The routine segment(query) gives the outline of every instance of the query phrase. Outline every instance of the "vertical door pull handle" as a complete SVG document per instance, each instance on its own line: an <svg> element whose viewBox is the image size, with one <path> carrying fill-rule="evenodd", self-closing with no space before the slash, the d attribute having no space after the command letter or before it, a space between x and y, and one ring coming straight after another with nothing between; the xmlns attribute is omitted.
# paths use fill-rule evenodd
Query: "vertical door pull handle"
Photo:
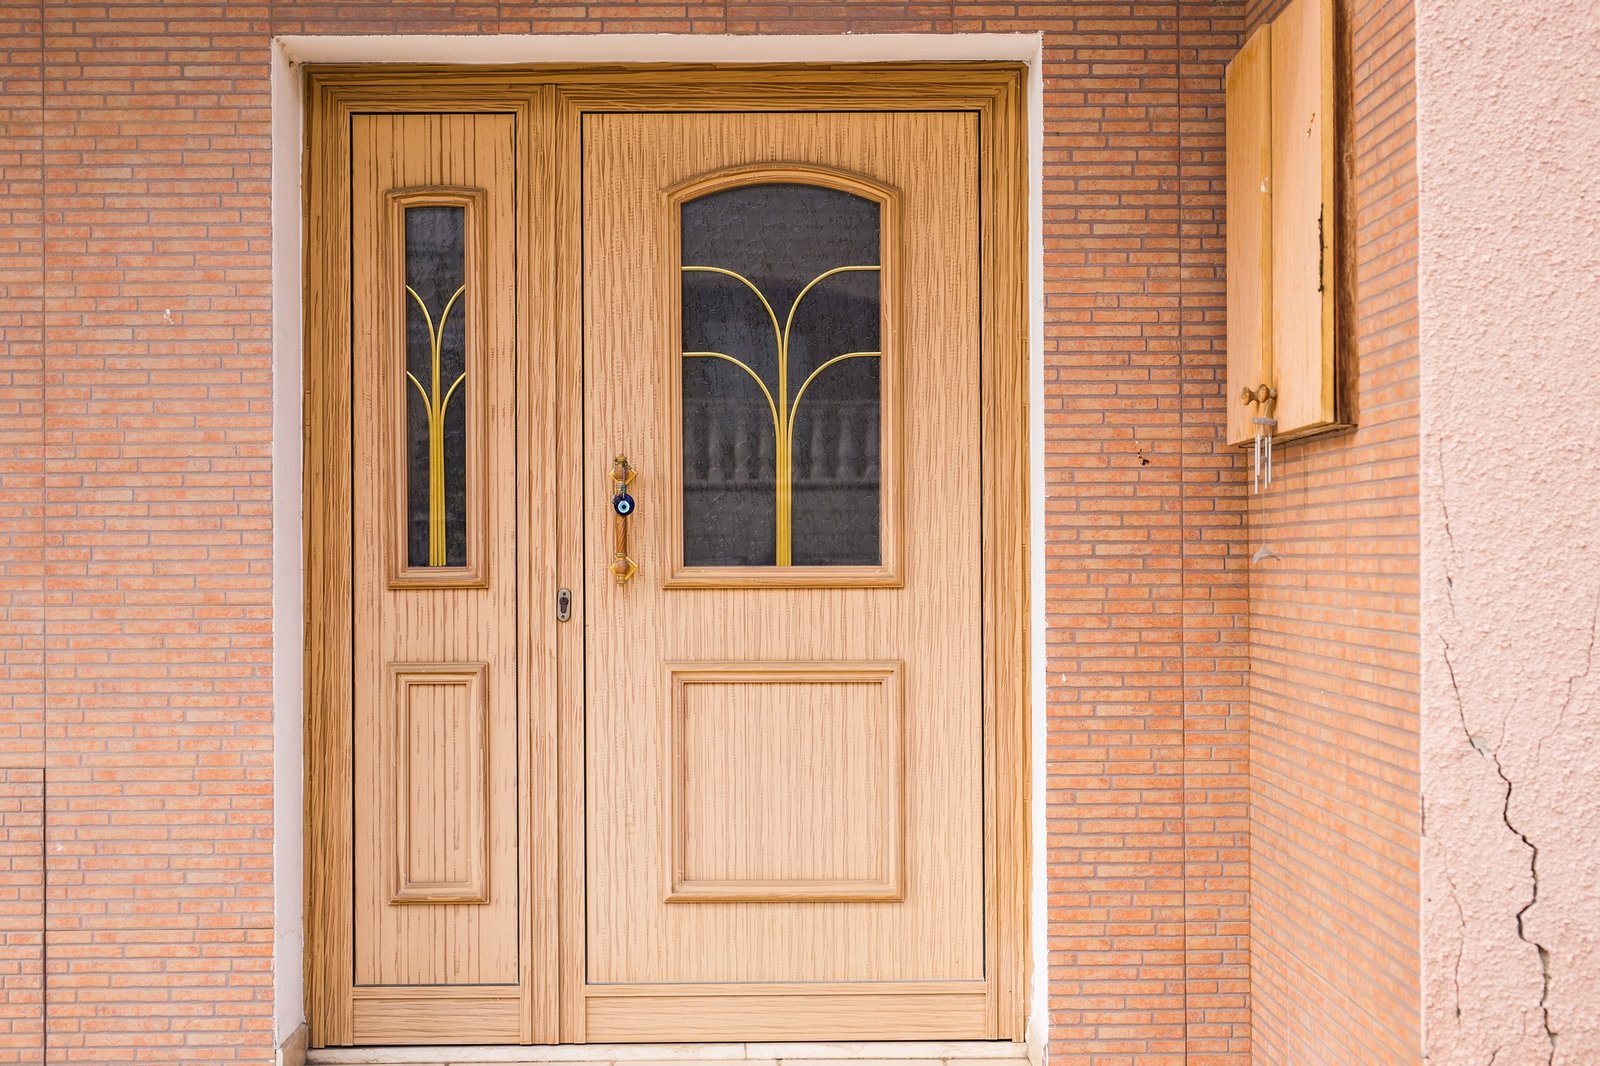
<svg viewBox="0 0 1600 1066"><path fill-rule="evenodd" d="M638 567L628 552L628 519L636 511L636 502L628 490L637 475L624 455L618 455L614 460L610 475L613 486L612 502L614 559L609 569L619 584L625 584L637 573Z"/></svg>

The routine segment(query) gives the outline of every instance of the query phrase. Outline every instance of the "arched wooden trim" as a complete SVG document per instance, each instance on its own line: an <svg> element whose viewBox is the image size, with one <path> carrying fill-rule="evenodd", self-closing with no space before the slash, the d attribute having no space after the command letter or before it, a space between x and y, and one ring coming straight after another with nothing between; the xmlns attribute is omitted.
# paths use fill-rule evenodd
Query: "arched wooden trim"
<svg viewBox="0 0 1600 1066"><path fill-rule="evenodd" d="M666 584L672 587L897 587L903 584L902 514L901 319L903 312L900 265L903 260L903 196L898 188L860 173L805 163L776 162L739 165L712 171L668 187L662 194L663 306L666 312L665 414L669 445L663 493L667 516L663 523ZM691 567L684 565L682 417L681 374L681 322L682 208L686 204L712 194L743 187L785 184L807 185L841 191L876 203L879 207L880 399L880 563L876 566L785 566Z"/></svg>

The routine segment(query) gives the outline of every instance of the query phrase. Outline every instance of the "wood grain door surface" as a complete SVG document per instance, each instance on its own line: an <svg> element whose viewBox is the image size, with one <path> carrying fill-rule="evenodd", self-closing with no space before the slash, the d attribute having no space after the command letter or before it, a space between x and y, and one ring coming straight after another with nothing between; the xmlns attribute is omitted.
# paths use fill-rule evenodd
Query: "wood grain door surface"
<svg viewBox="0 0 1600 1066"><path fill-rule="evenodd" d="M513 121L509 115L358 115L352 124L352 380L354 724L354 1038L385 1042L518 1038L520 965L518 808L517 587L514 331ZM418 505L411 486L429 477L430 461L417 458L410 426L420 421L429 442L440 442L438 462L463 473L461 504L446 532L461 553L436 565L411 553L411 524L432 519L428 504ZM409 228L414 211L458 212L450 236L435 247ZM445 377L426 365L442 344L450 349ZM462 427L444 449L446 428Z"/></svg>
<svg viewBox="0 0 1600 1066"><path fill-rule="evenodd" d="M985 1036L977 122L969 113L590 114L583 129L584 511L586 526L586 1029L590 1041L964 1037ZM713 273L721 250L678 232L696 194L754 183L818 183L880 199L880 549L877 565L688 565L684 533L689 480L750 481L758 498L769 470L760 425L739 422L734 443L704 440L685 395L686 354L681 251L692 244ZM748 312L754 325L714 331L734 349L818 312L767 292L767 282L728 271L727 316ZM615 551L610 464L620 455L638 471L626 536L638 574L622 583L608 569ZM770 359L754 372L778 436L803 382L774 373ZM746 220L768 242L798 240L794 218ZM725 506L724 522L770 522L769 512ZM806 226L840 224L827 214L801 215ZM825 541L833 531L813 523L806 535Z"/></svg>
<svg viewBox="0 0 1600 1066"><path fill-rule="evenodd" d="M307 736L313 748L309 863L316 928L341 949L310 981L315 1045L982 1038L1013 1034L995 976L994 837L986 818L995 738L986 736L985 424L986 374L979 113L969 110L592 110L558 137L528 123L533 110L435 108L353 110L335 139L343 192L312 199L348 250L339 346L323 434L350 486L310 515L311 545L347 567L348 582L313 600L349 650ZM560 202L575 251L558 254L528 216ZM625 457L634 509L619 518L615 471ZM539 175L564 184L546 200L527 184ZM529 147L568 143L561 166ZM555 586L577 612L556 622Z"/></svg>

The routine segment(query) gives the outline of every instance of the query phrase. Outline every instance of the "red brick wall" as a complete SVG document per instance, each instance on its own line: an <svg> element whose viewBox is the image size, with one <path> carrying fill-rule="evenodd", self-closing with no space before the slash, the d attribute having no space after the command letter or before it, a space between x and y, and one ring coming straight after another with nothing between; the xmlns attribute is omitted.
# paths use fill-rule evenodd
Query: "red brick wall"
<svg viewBox="0 0 1600 1066"><path fill-rule="evenodd" d="M0 24L7 30L0 40L0 1063L22 1066L43 1060L44 925L43 650L43 489L42 290L41 8L38 4L0 4Z"/></svg>
<svg viewBox="0 0 1600 1066"><path fill-rule="evenodd" d="M1222 446L1221 67L1240 41L1243 5L1185 0L1153 4L912 2L440 3L50 3L9 8L20 31L4 38L6 133L0 280L6 288L6 428L0 428L0 568L0 742L12 763L47 770L49 1060L60 1062L265 1062L270 1056L271 1001L268 40L275 33L1041 31L1045 34L1045 321L1048 633L1048 857L1051 1059L1062 1065L1243 1063L1248 1053L1246 886L1245 516L1239 457Z"/></svg>
<svg viewBox="0 0 1600 1066"><path fill-rule="evenodd" d="M1252 1034L1259 1063L1301 1066L1420 1062L1418 682L1418 404L1413 29L1411 0L1350 0L1353 36L1360 429L1351 433L1281 449L1271 490L1249 498L1251 548L1265 542L1283 557L1253 568L1251 588ZM1252 0L1251 26L1281 7L1281 0Z"/></svg>
<svg viewBox="0 0 1600 1066"><path fill-rule="evenodd" d="M0 1064L30 1066L43 1060L44 1040L42 1011L44 946L43 939L44 878L42 845L44 812L43 773L37 769L0 770Z"/></svg>
<svg viewBox="0 0 1600 1066"><path fill-rule="evenodd" d="M47 778L45 870L47 1061L92 1063L268 1061L270 1055L271 841L270 651L268 123L264 9L232 5L227 21L203 7L51 3L10 6L5 23L4 232L0 237L0 279L5 285L5 429L0 432L0 560L6 582L0 588L0 765L25 766ZM19 1061L41 1061L36 1044Z"/></svg>

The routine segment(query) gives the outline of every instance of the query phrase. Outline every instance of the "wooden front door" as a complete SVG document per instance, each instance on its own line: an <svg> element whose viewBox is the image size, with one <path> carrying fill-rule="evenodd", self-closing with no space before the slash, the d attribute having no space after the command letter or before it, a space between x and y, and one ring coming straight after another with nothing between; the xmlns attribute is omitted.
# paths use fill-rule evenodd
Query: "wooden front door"
<svg viewBox="0 0 1600 1066"><path fill-rule="evenodd" d="M1025 731L1020 199L1014 194L1016 70L794 70L785 74L699 71L316 74L310 82L307 381L307 1004L313 1045L997 1038L1022 1036Z"/></svg>
<svg viewBox="0 0 1600 1066"><path fill-rule="evenodd" d="M586 558L587 1031L592 1040L973 1037L985 1035L977 132L972 115L936 113L595 115L584 123L584 384ZM631 514L615 514L621 460L633 472Z"/></svg>
<svg viewBox="0 0 1600 1066"><path fill-rule="evenodd" d="M356 1041L491 1039L520 1038L525 862L517 811L527 772L518 766L527 708L519 699L518 593L528 556L550 550L517 522L518 481L539 459L518 453L514 124L511 115L359 115L352 121L352 508L354 787L353 1010Z"/></svg>

